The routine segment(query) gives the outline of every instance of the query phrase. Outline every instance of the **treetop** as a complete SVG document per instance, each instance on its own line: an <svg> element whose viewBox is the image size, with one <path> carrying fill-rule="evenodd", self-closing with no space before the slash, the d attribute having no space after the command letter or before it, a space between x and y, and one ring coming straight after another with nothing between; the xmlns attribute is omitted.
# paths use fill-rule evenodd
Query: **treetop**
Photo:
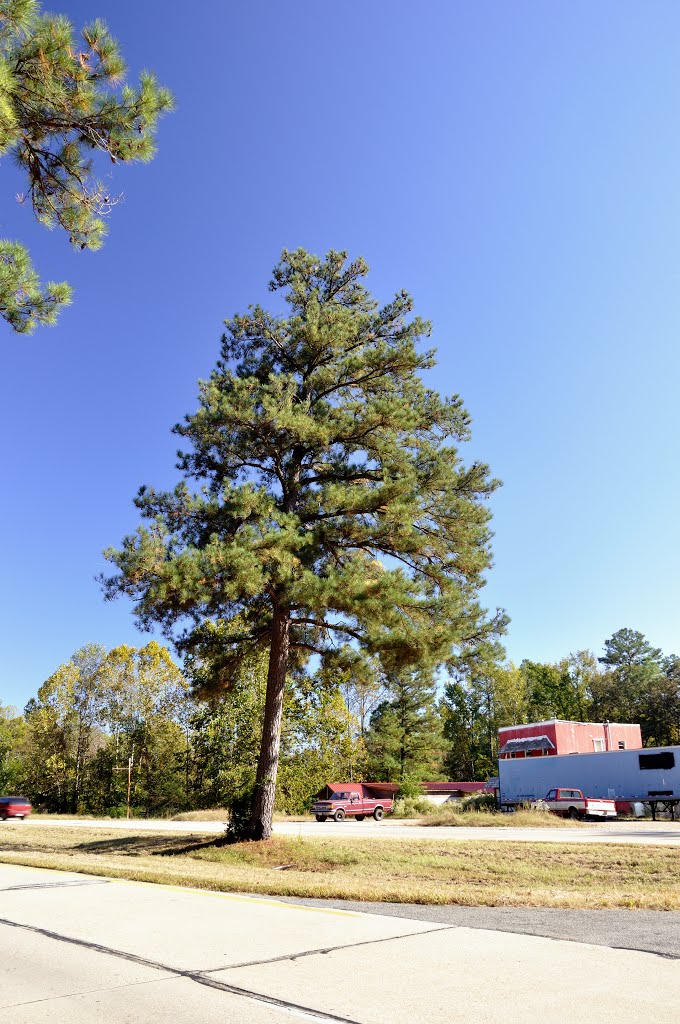
<svg viewBox="0 0 680 1024"><path fill-rule="evenodd" d="M148 524L106 553L119 572L104 583L108 597L123 592L133 597L142 627L159 621L168 632L188 617L198 626L205 618L229 621L239 613L239 628L225 645L238 658L245 645L269 643L274 612L280 609L289 618L292 651L325 655L345 642L356 643L393 665L446 659L455 645L478 644L502 630L503 616L487 617L475 599L491 561L488 499L498 485L482 462L464 463L458 446L469 437L470 418L459 396L444 398L425 384L420 373L434 366L434 352L421 346L430 333L430 323L412 314L413 299L403 290L381 306L364 286L367 264L332 250L323 260L300 249L283 253L269 287L283 294L285 313L275 313L256 306L227 320L219 358L209 379L199 383L199 407L174 428L184 443L177 462L185 480L169 493L142 487L135 503ZM190 646L197 635L188 628L181 642Z"/></svg>

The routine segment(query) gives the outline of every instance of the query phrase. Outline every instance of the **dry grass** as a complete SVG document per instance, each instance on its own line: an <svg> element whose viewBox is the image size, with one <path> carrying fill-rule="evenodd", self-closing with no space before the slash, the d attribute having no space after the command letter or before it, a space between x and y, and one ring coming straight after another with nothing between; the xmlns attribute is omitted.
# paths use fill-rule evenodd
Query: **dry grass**
<svg viewBox="0 0 680 1024"><path fill-rule="evenodd" d="M220 807L201 810L189 811L178 813L172 816L170 820L186 822L194 821L199 822L211 822L215 821L228 822L229 818L229 811L225 808Z"/></svg>
<svg viewBox="0 0 680 1024"><path fill-rule="evenodd" d="M430 826L488 827L579 828L583 824L550 813L529 810L506 813L485 809L464 811L457 805L430 806L424 814L420 810L421 802L409 802L397 801L396 814L388 816L394 820L406 821L410 824L420 824ZM166 820L185 822L228 822L229 810L223 807L178 812ZM37 822L44 820L112 820L108 815L45 814L33 813L30 820ZM312 814L290 814L278 812L274 814L274 821L291 822L313 821Z"/></svg>
<svg viewBox="0 0 680 1024"><path fill-rule="evenodd" d="M66 820L64 821L81 820L95 820L95 815L89 814L74 814L44 813L33 811L30 816L31 821ZM110 815L103 815L99 820L111 820Z"/></svg>
<svg viewBox="0 0 680 1024"><path fill-rule="evenodd" d="M510 813L481 809L464 811L453 806L443 805L436 813L429 815L419 823L426 826L481 827L519 827L542 828L583 828L584 824L546 811L521 810Z"/></svg>
<svg viewBox="0 0 680 1024"><path fill-rule="evenodd" d="M211 822L218 821L227 823L229 819L229 809L217 807L209 809L181 812L174 815L170 820L174 821L191 822ZM277 812L274 815L274 821L287 821L292 822L313 821L312 816L303 814L295 815L291 815Z"/></svg>
<svg viewBox="0 0 680 1024"><path fill-rule="evenodd" d="M0 831L0 861L226 891L242 891L262 894L444 904L613 908L680 909L680 849L671 847L499 842L444 840L351 840L280 837L266 843L219 846L205 836L136 832L132 834L110 829L79 830L5 824Z"/></svg>

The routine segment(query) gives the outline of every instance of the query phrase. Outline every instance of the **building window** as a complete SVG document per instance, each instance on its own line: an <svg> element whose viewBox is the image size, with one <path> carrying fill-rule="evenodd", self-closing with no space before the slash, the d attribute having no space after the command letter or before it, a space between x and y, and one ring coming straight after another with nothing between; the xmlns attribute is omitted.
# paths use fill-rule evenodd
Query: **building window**
<svg viewBox="0 0 680 1024"><path fill-rule="evenodd" d="M604 751L604 740L600 738L593 738L593 747L595 752L600 752Z"/></svg>
<svg viewBox="0 0 680 1024"><path fill-rule="evenodd" d="M618 749L622 750L626 748L626 744L624 740L620 740L619 742L618 740Z"/></svg>

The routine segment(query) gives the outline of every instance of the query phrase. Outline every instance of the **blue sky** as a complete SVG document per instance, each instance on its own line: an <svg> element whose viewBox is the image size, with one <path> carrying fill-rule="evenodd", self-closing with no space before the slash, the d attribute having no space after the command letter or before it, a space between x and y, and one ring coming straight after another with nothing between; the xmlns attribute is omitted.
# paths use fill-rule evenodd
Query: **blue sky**
<svg viewBox="0 0 680 1024"><path fill-rule="evenodd" d="M177 112L161 124L158 159L145 168L113 168L112 188L125 196L110 218L110 238L98 254L73 253L63 235L42 230L12 198L22 184L7 160L0 235L26 241L44 278L69 279L77 295L57 326L20 339L2 323L2 610L0 616L0 702L21 706L53 670L86 641L142 643L125 600L105 605L93 577L105 567L100 551L137 525L131 499L140 484L172 485L175 442L169 428L196 404L196 380L211 371L224 317L268 296L266 282L282 248L347 249L371 265L370 287L383 299L402 286L413 292L418 313L433 320L440 365L431 380L441 391L461 393L475 420L468 456L483 458L505 485L494 499L495 561L483 599L509 612L508 654L546 661L587 646L599 652L604 639L622 625L642 630L657 647L677 652L680 492L676 466L680 420L677 391L680 363L680 8L672 3L477 4L386 2L343 4L251 2L244 4L67 0L53 7L79 23L102 16L121 41L132 75L149 66L176 94Z"/></svg>

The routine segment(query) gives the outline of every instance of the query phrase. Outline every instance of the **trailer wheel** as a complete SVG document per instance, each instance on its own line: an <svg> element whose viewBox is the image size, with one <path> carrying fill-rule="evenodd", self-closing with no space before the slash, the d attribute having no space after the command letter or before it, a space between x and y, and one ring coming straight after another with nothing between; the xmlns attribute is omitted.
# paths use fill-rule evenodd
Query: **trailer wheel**
<svg viewBox="0 0 680 1024"><path fill-rule="evenodd" d="M356 815L355 818L356 821L363 821L365 816L366 815Z"/></svg>
<svg viewBox="0 0 680 1024"><path fill-rule="evenodd" d="M346 815L343 809L339 808L334 813L333 817L336 822L339 822L345 819Z"/></svg>
<svg viewBox="0 0 680 1024"><path fill-rule="evenodd" d="M319 822L325 822L328 816L324 815L317 814L316 817L316 821Z"/></svg>
<svg viewBox="0 0 680 1024"><path fill-rule="evenodd" d="M379 807L373 811L373 816L376 821L380 821L384 816L384 812L383 808Z"/></svg>
<svg viewBox="0 0 680 1024"><path fill-rule="evenodd" d="M580 820L581 816L577 808L572 806L568 810L568 818L575 820Z"/></svg>

